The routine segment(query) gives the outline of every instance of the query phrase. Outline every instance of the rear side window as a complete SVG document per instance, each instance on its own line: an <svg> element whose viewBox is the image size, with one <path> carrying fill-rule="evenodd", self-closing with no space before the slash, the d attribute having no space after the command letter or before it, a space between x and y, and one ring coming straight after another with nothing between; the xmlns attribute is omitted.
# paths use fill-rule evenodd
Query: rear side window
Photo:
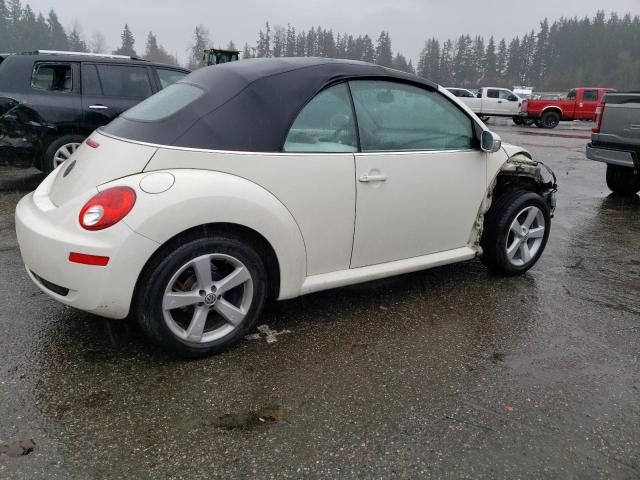
<svg viewBox="0 0 640 480"><path fill-rule="evenodd" d="M576 98L576 90L574 89L570 91L567 96L567 100L575 100Z"/></svg>
<svg viewBox="0 0 640 480"><path fill-rule="evenodd" d="M146 67L140 67L113 65L98 65L97 67L102 87L103 95L113 97L131 98L142 99L152 95L152 90Z"/></svg>
<svg viewBox="0 0 640 480"><path fill-rule="evenodd" d="M496 99L500 97L500 91L496 89L488 89L487 92L487 97L490 98L496 98Z"/></svg>
<svg viewBox="0 0 640 480"><path fill-rule="evenodd" d="M339 84L320 93L304 107L293 124L287 136L284 147L284 151L289 152L330 153L353 152L357 151L357 139L354 118L348 91L346 84Z"/></svg>
<svg viewBox="0 0 640 480"><path fill-rule="evenodd" d="M156 70L161 84L161 88L165 88L183 78L187 74L179 71L158 68Z"/></svg>
<svg viewBox="0 0 640 480"><path fill-rule="evenodd" d="M64 92L71 92L73 88L73 78L71 64L37 64L33 71L31 83L34 89L49 91Z"/></svg>
<svg viewBox="0 0 640 480"><path fill-rule="evenodd" d="M585 90L583 94L583 100L586 101L596 101L598 96L598 91L596 90Z"/></svg>
<svg viewBox="0 0 640 480"><path fill-rule="evenodd" d="M174 114L204 95L204 91L192 85L179 83L171 85L125 112L122 116L129 120L151 122L161 120Z"/></svg>

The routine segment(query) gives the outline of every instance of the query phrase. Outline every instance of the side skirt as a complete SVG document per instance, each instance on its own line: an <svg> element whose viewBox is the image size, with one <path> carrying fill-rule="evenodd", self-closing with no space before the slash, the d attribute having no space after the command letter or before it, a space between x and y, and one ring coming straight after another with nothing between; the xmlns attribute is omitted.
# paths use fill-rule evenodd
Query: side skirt
<svg viewBox="0 0 640 480"><path fill-rule="evenodd" d="M403 274L467 260L476 257L477 251L467 246L462 248L401 260L375 265L311 276L306 278L301 287L300 295L341 287L353 284L366 282L397 275Z"/></svg>

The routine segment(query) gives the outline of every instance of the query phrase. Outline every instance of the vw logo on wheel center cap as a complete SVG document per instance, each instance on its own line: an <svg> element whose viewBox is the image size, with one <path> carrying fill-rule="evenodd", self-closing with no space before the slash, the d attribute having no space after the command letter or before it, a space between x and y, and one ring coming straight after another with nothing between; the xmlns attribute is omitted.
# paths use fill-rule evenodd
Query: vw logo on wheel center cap
<svg viewBox="0 0 640 480"><path fill-rule="evenodd" d="M209 306L213 306L216 302L217 301L217 297L215 293L209 293L204 297L204 301L205 305Z"/></svg>

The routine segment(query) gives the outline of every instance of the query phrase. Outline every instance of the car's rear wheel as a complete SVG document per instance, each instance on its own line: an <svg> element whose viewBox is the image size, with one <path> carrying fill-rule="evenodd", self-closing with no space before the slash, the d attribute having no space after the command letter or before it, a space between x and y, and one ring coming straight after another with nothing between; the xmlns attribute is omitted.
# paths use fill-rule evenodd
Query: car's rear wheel
<svg viewBox="0 0 640 480"><path fill-rule="evenodd" d="M633 195L640 191L640 172L635 172L633 168L607 164L606 179L607 185L612 192L623 195Z"/></svg>
<svg viewBox="0 0 640 480"><path fill-rule="evenodd" d="M552 111L548 111L543 114L539 121L535 124L542 128L552 129L557 127L561 119L559 113Z"/></svg>
<svg viewBox="0 0 640 480"><path fill-rule="evenodd" d="M526 126L529 126L534 124L536 120L530 117L522 117L522 124Z"/></svg>
<svg viewBox="0 0 640 480"><path fill-rule="evenodd" d="M187 357L202 357L221 352L239 341L253 328L261 313L267 294L267 274L261 258L253 247L239 238L228 235L192 240L178 246L174 251L164 255L146 269L138 287L135 314L143 329L152 340L177 354Z"/></svg>
<svg viewBox="0 0 640 480"><path fill-rule="evenodd" d="M512 119L513 123L517 125L523 125L523 121L522 117L518 116L513 116Z"/></svg>
<svg viewBox="0 0 640 480"><path fill-rule="evenodd" d="M532 267L542 255L548 239L550 228L550 210L543 197L537 193L531 192L518 191L505 194L499 197L486 215L483 236L481 242L483 250L482 261L492 272L507 275L515 275L524 273Z"/></svg>
<svg viewBox="0 0 640 480"><path fill-rule="evenodd" d="M57 139L50 143L41 160L40 166L40 170L48 174L71 157L71 156L84 141L84 137L79 135L71 134L69 135L65 135Z"/></svg>

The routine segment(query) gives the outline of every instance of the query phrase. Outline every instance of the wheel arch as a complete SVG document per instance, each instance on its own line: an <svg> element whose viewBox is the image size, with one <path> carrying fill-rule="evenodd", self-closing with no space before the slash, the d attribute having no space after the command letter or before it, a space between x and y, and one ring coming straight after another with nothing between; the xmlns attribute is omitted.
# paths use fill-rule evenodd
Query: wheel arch
<svg viewBox="0 0 640 480"><path fill-rule="evenodd" d="M223 222L198 225L179 232L158 247L146 261L137 279L132 297L132 308L137 300L137 296L141 291L141 282L150 269L156 266L159 260L178 246L190 240L221 234L238 238L249 243L254 248L264 261L268 277L268 296L273 299L277 298L280 292L281 273L277 255L271 243L258 231L240 224Z"/></svg>
<svg viewBox="0 0 640 480"><path fill-rule="evenodd" d="M545 113L550 112L554 112L559 114L561 121L564 117L564 116L562 108L558 106L547 106L542 109L540 116L540 119Z"/></svg>

